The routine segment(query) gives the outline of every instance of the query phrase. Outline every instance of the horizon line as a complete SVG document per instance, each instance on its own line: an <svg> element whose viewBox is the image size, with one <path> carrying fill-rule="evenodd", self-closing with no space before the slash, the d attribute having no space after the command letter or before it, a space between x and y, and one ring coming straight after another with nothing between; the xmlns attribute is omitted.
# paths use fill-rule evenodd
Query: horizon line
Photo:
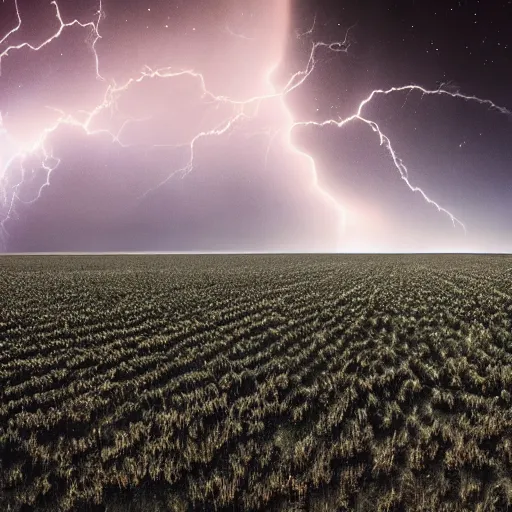
<svg viewBox="0 0 512 512"><path fill-rule="evenodd" d="M0 257L5 256L106 256L110 255L114 256L131 255L182 255L253 255L495 255L512 256L511 252L490 252L468 251L384 251L377 252L351 251L342 252L340 251L313 251L309 252L303 251L53 251L41 251L39 252L8 252L0 253Z"/></svg>

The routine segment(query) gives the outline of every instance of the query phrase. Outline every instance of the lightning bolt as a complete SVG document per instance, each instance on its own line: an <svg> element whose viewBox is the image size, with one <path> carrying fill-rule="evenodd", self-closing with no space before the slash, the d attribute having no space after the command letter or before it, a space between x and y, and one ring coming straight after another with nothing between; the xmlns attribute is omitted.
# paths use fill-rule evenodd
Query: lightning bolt
<svg viewBox="0 0 512 512"><path fill-rule="evenodd" d="M505 115L511 115L512 113L509 109L500 106L488 99L483 99L473 95L467 95L457 92L453 92L446 90L441 87L434 90L429 90L417 85L405 85L407 86L394 87L384 90L379 89L372 91L370 95L365 99L361 103L358 110L358 114L360 114L365 106L377 95L387 95L396 92L409 92L416 91L421 92L422 96L429 95L445 95L450 97L467 101L475 102L481 105L486 106L493 110Z"/></svg>
<svg viewBox="0 0 512 512"><path fill-rule="evenodd" d="M26 41L16 45L10 45L0 53L0 75L2 61L11 53L27 48L33 51L38 51L45 47L58 38L65 29L76 25L85 28L90 28L92 36L91 47L93 51L95 58L96 75L98 79L104 80L99 71L99 57L95 46L101 37L99 30L99 25L103 16L102 4L102 0L99 0L99 7L96 13L96 19L87 23L83 23L76 19L67 23L63 21L58 3L54 0L50 3L55 7L55 15L60 25L55 33L38 45L34 46ZM13 34L21 28L22 23L17 0L14 1L18 22L17 26L10 31L0 40L1 45Z"/></svg>
<svg viewBox="0 0 512 512"><path fill-rule="evenodd" d="M17 18L18 21L16 26L8 32L7 33L1 40L0 38L0 45L4 43L9 37L20 29L22 21L21 20L21 16L20 16L18 7L17 0L14 0L14 2Z"/></svg>
<svg viewBox="0 0 512 512"><path fill-rule="evenodd" d="M394 149L390 140L382 131L379 126L375 121L368 119L363 116L363 110L377 95L387 95L398 92L405 92L409 93L415 91L421 92L422 96L429 95L436 95L440 96L445 95L454 98L477 103L483 105L504 115L510 116L512 113L509 109L502 107L487 99L483 99L473 95L465 95L461 93L447 91L441 88L433 90L429 90L417 85L412 84L404 86L390 88L386 90L377 89L372 91L368 97L362 100L355 114L343 119L336 120L332 119L326 120L322 122L308 121L297 122L293 124L292 129L302 126L312 126L322 127L331 125L341 128L352 122L357 121L363 122L368 126L378 135L381 145L386 148L401 178L412 192L420 194L426 202L434 206L438 211L448 215L454 226L459 225L466 234L466 226L449 211L432 199L419 187L415 186L410 182L408 169L399 157ZM313 160L311 165L315 165Z"/></svg>
<svg viewBox="0 0 512 512"><path fill-rule="evenodd" d="M311 27L307 30L301 33L297 30L296 31L296 37L299 39L303 37L308 35L312 35L314 31L316 23L317 15L316 13L315 13Z"/></svg>
<svg viewBox="0 0 512 512"><path fill-rule="evenodd" d="M284 142L291 151L307 161L312 175L314 191L336 210L339 216L341 232L345 228L347 212L331 193L320 185L318 169L314 158L293 143L293 132L299 128L309 126L322 127L331 126L342 128L353 122L361 122L368 126L378 137L381 146L385 147L401 178L412 192L420 195L425 201L450 218L454 226L460 226L466 233L466 227L456 216L429 196L424 190L416 186L410 181L408 169L397 154L391 141L383 132L377 123L363 114L365 107L379 95L419 92L423 96L449 96L455 99L475 102L505 115L510 115L511 111L494 103L490 100L448 91L441 87L431 90L415 85L393 87L386 90L376 89L360 102L354 114L344 119L328 119L320 122L308 120L296 120L286 103L287 96L303 85L318 66L318 52L348 53L350 46L350 26L343 41L328 42L318 41L313 43L305 67L292 75L282 88L278 89L271 80L273 68L268 71L267 82L269 93L238 99L216 94L207 88L203 74L192 69L178 70L168 67L156 69L144 68L138 77L130 78L119 86L112 80L106 87L102 100L91 111L79 111L83 119L56 109L59 117L43 130L35 142L29 147L19 147L14 155L0 168L4 209L6 213L0 223L0 230L7 236L6 222L16 216L16 203L30 204L36 202L51 182L51 176L60 163L50 147L49 139L60 127L69 126L80 128L89 136L104 134L121 147L130 146L121 141L122 132L128 123L137 123L148 119L125 118L117 132L106 128L93 128L94 123L104 111L116 112L119 99L129 90L142 82L156 78L174 80L187 77L198 82L201 99L205 104L226 105L231 108L231 114L214 128L197 133L189 142L168 147L188 147L188 159L183 167L171 171L165 179L139 197L143 199L177 175L185 176L193 170L198 146L201 141L208 138L225 136L241 124L257 116L262 103L272 100L278 100L286 116L284 125L277 130L268 130L270 138L265 160L266 165L271 146L280 132L284 134ZM57 39L65 29L74 26L91 29L91 46L94 56L94 65L97 78L106 82L99 72L100 64L96 45L101 38L99 27L103 14L101 0L93 21L83 23L76 19L64 23L57 2L52 0L59 26L55 33L37 46L24 42L9 46L0 53L0 63L14 52L23 50L38 51ZM38 158L46 179L32 199L27 201L21 198L20 192L27 178L25 163L29 156ZM21 28L22 22L17 1L14 1L18 23L0 41L2 45ZM8 172L18 161L21 179L13 186L8 185ZM299 37L313 33L316 21L316 15L312 27ZM5 133L0 112L0 137ZM162 146L155 144L150 147Z"/></svg>

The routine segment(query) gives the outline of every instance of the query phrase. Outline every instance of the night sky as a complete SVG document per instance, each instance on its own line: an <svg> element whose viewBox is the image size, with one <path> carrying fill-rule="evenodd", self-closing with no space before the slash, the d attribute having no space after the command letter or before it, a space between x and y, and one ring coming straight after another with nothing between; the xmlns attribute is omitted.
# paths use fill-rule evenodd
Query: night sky
<svg viewBox="0 0 512 512"><path fill-rule="evenodd" d="M512 90L512 1L462 0L359 0L355 1L245 0L59 0L57 5L45 0L7 0L0 4L0 250L6 252L200 251L481 252L512 252Z"/></svg>

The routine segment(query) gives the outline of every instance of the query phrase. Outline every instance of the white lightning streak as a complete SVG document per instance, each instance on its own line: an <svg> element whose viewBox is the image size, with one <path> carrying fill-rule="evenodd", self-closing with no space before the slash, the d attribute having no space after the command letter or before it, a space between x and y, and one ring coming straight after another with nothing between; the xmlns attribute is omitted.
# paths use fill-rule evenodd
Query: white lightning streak
<svg viewBox="0 0 512 512"><path fill-rule="evenodd" d="M444 95L468 101L472 101L484 105L505 115L512 115L512 111L504 107L498 105L488 99L483 99L473 95L467 95L457 92L451 92L441 88L433 90L429 90L417 85L405 85L407 86L394 87L384 90L379 89L372 91L370 95L365 99L361 103L358 110L358 115L361 115L363 108L377 95L387 95L394 92L413 91L418 91L422 93L422 95Z"/></svg>
<svg viewBox="0 0 512 512"><path fill-rule="evenodd" d="M65 29L76 25L85 28L90 27L94 36L91 45L95 57L96 71L96 75L98 79L104 80L99 71L99 59L96 47L97 42L102 38L99 32L99 25L103 15L102 6L102 0L99 0L99 7L97 13L97 20L83 23L76 19L72 20L71 22L65 23L62 18L58 4L55 0L50 3L55 7L55 15L60 24L56 32L37 46L35 46L27 42L9 46L0 53L0 74L1 72L1 66L3 59L7 57L11 52L27 48L33 51L38 51L45 47L60 36ZM0 44L21 27L21 17L19 11L17 0L15 0L15 6L19 24L0 40Z"/></svg>
<svg viewBox="0 0 512 512"><path fill-rule="evenodd" d="M21 26L22 21L19 12L18 7L17 0L14 0L14 3L18 21L17 25L12 29L1 39L0 40L0 44L2 44L14 33L18 31Z"/></svg>
<svg viewBox="0 0 512 512"><path fill-rule="evenodd" d="M183 144L179 146L189 146L190 150L190 156L188 161L185 166L172 172L162 181L159 184L143 193L139 199L143 199L148 195L164 185L176 175L181 173L183 178L184 177L193 170L195 157L195 146L200 139L212 136L220 136L225 134L239 121L243 119L248 119L247 115L242 112L229 119L221 124L221 125L211 130L201 132L195 136L189 144ZM180 147L175 145L166 147Z"/></svg>
<svg viewBox="0 0 512 512"><path fill-rule="evenodd" d="M471 101L488 107L504 115L512 115L512 111L504 107L498 105L488 99L483 99L473 95L467 95L457 92L452 92L441 89L430 90L415 84L398 87L393 87L386 90L377 89L372 91L369 96L360 103L356 113L344 119L337 120L331 119L321 122L307 121L294 123L293 128L300 126L309 126L313 125L318 127L334 125L340 128L353 121L358 120L368 125L379 136L380 142L388 151L401 178L407 185L411 191L419 193L424 199L428 203L436 207L438 211L447 214L451 220L454 226L458 224L466 233L466 226L449 211L432 199L419 187L412 185L409 179L408 170L393 148L390 139L384 134L375 121L363 117L363 109L378 95L387 95L397 92L408 92L408 94L414 91L422 92L422 96L429 95L444 95L459 99L466 101Z"/></svg>
<svg viewBox="0 0 512 512"><path fill-rule="evenodd" d="M311 35L313 32L315 28L317 16L316 12L313 19L312 25L309 29L301 33L296 30L296 37L299 39L307 35Z"/></svg>
<svg viewBox="0 0 512 512"><path fill-rule="evenodd" d="M321 122L310 121L296 122L293 127L302 126L314 126L321 127L330 125L334 125L340 128L353 121L358 120L366 124L379 136L380 144L386 148L392 159L395 166L399 173L401 178L407 185L412 192L419 193L426 202L436 207L438 211L444 213L449 216L454 226L459 225L466 232L466 226L450 212L428 196L422 188L413 185L410 181L408 170L394 149L389 138L383 133L378 124L374 121L363 117L363 110L365 106L369 104L376 95L386 95L397 92L406 92L418 91L425 95L445 95L467 101L472 101L489 107L505 115L511 115L512 113L509 109L502 107L487 99L483 99L472 95L465 95L458 92L452 92L441 89L431 90L426 89L417 85L405 85L407 86L395 87L384 90L378 89L371 92L369 96L360 103L356 113L344 119L337 120L331 119Z"/></svg>
<svg viewBox="0 0 512 512"><path fill-rule="evenodd" d="M350 27L347 31L344 40L329 43L321 42L315 42L312 47L308 61L305 69L297 72L291 77L285 86L282 93L276 93L276 96L282 96L291 92L302 85L312 73L317 65L316 54L319 48L326 48L330 51L340 53L347 53L350 47L349 34L350 30L354 27Z"/></svg>

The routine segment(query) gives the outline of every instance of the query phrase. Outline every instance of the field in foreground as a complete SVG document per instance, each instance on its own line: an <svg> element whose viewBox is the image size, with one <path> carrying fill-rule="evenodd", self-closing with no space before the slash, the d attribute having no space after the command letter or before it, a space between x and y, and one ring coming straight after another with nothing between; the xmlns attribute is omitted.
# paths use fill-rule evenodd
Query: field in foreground
<svg viewBox="0 0 512 512"><path fill-rule="evenodd" d="M186 511L191 510L502 510L512 505L512 257L502 256L204 256L0 257L0 510Z"/></svg>

